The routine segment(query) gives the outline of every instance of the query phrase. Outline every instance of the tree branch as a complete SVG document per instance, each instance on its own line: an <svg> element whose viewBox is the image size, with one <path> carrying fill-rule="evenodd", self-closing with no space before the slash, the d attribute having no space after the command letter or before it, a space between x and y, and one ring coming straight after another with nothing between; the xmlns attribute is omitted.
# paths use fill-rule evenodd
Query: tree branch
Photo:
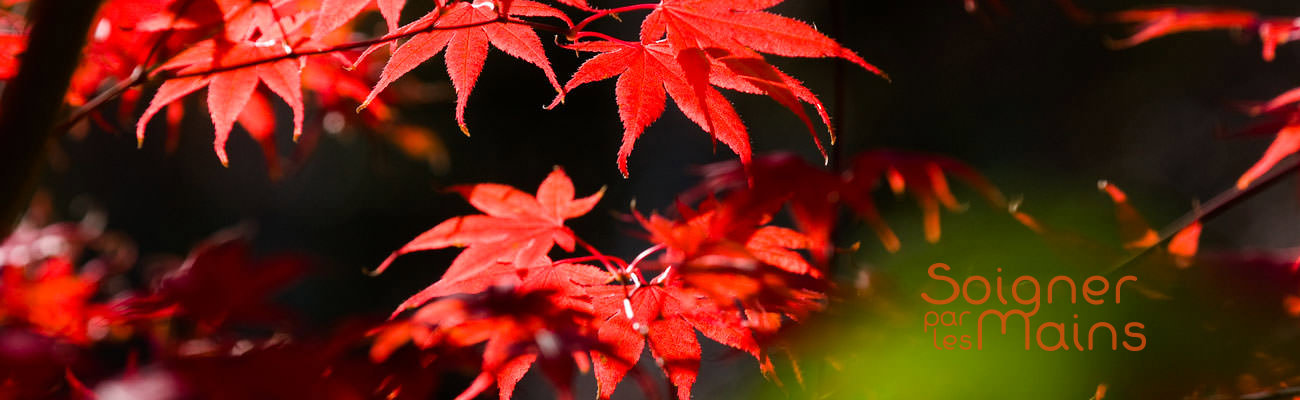
<svg viewBox="0 0 1300 400"><path fill-rule="evenodd" d="M1101 275L1109 275L1114 274L1134 264L1139 260L1170 241L1179 232L1197 221L1206 221L1229 209L1236 204L1279 182L1285 177L1300 170L1300 157L1293 157L1290 161L1280 164L1268 173L1256 180L1251 185L1244 189L1232 188L1215 196L1203 205L1185 214L1163 229L1160 233L1158 242L1151 246L1145 248L1107 270Z"/></svg>
<svg viewBox="0 0 1300 400"><path fill-rule="evenodd" d="M466 29L483 26L495 23L520 23L531 24L525 21L511 19L507 17L499 17L493 19L452 26L441 26L431 25L422 29L388 35L378 38L346 43L319 49L309 50L294 50L282 55L233 64L219 66L206 70L168 75L164 75L166 79L176 79L201 76L241 69L284 60L309 56L326 54L364 47L382 44L428 32L450 30Z"/></svg>
<svg viewBox="0 0 1300 400"><path fill-rule="evenodd" d="M428 32L474 28L495 23L506 23L527 25L533 28L563 34L569 32L569 29L547 24L510 18L506 15L493 19L471 23L451 26L436 26L431 21L429 26L417 30L395 33L372 39L346 43L313 50L295 50L282 55L216 67L206 70L175 74L160 74L154 77L157 67L122 82L106 91L73 112L70 118L58 124L60 128L66 129L104 105L108 101L116 98L129 89L153 80L168 80L207 75L231 71L289 59L332 53L387 43Z"/></svg>
<svg viewBox="0 0 1300 400"><path fill-rule="evenodd" d="M0 201L0 237L8 236L28 205L46 156L46 145L49 141L72 76L77 66L90 27L100 4L100 0L34 0L30 12L30 32L26 52L20 57L21 63L17 76L9 82L0 98L0 172L0 186L9 194Z"/></svg>

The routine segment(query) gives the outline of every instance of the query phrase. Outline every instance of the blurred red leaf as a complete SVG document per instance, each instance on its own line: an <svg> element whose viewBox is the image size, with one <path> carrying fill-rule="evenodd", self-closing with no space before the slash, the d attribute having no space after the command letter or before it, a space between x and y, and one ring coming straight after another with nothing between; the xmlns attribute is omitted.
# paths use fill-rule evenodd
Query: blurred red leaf
<svg viewBox="0 0 1300 400"><path fill-rule="evenodd" d="M1131 47L1158 37L1183 32L1223 29L1249 30L1259 23L1257 13L1226 9L1213 9L1205 10L1171 7L1163 8L1142 9L1125 11L1112 15L1111 19L1118 22L1139 24L1135 33L1126 38L1111 41L1112 45L1118 47Z"/></svg>
<svg viewBox="0 0 1300 400"><path fill-rule="evenodd" d="M840 207L847 207L874 230L888 251L897 251L901 242L881 216L873 198L873 192L885 181L896 194L911 193L921 206L924 215L926 238L933 242L939 238L939 205L956 212L964 208L952 194L946 176L952 175L974 188L994 207L1006 208L1006 200L997 188L970 166L948 157L888 150L877 150L855 156L850 169L839 175L810 165L797 156L782 153L760 156L747 171L733 163L718 163L704 168L704 183L687 196L695 198L717 191L744 191L757 198L774 199L788 199L788 206L797 228L811 241L809 247L816 260L823 261L833 252L830 235L839 217ZM748 185L746 179L752 176L752 185Z"/></svg>
<svg viewBox="0 0 1300 400"><path fill-rule="evenodd" d="M511 398L516 383L532 365L539 362L542 371L555 386L560 398L571 398L572 365L586 365L587 352L608 357L610 353L603 344L597 342L591 329L592 307L585 293L572 290L578 283L552 281L545 275L533 275L520 286L500 285L479 294L462 294L443 298L424 305L401 324L391 326L381 333L371 356L383 360L400 343L411 340L420 348L446 347L461 348L485 343L481 372L475 380L457 399L472 399L495 382L503 399ZM577 271L585 270L596 279L582 282L589 285L604 283L610 277L594 267L569 264L566 269Z"/></svg>
<svg viewBox="0 0 1300 400"><path fill-rule="evenodd" d="M153 293L125 301L122 306L130 316L176 315L191 318L203 329L210 330L235 322L277 323L285 320L286 314L272 306L269 298L297 279L306 269L307 261L297 256L285 255L256 259L251 256L248 242L240 239L226 239L202 245L193 252L178 269L164 276Z"/></svg>
<svg viewBox="0 0 1300 400"><path fill-rule="evenodd" d="M93 322L105 327L113 317L107 308L91 302L91 298L98 290L98 277L76 274L71 263L61 258L49 258L37 264L31 264L26 267L4 266L0 283L0 301L4 301L0 313L0 319L7 325L28 326L37 333L66 340L78 344L85 344L91 340L90 331Z"/></svg>

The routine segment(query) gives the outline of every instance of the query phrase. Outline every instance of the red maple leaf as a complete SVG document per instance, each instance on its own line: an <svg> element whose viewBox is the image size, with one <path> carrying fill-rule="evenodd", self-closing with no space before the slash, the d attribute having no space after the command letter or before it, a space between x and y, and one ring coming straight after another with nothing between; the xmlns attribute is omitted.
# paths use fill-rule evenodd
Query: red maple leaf
<svg viewBox="0 0 1300 400"><path fill-rule="evenodd" d="M590 302L584 291L586 286L597 285L608 282L613 277L606 271L583 264L564 263L520 270L506 264L498 264L498 267L479 275L482 281L489 283L481 287L460 286L465 290L448 292L447 296L477 294L495 287L509 287L527 291L549 291L562 296L549 296L556 307L583 310L590 309ZM377 337L371 351L371 358L376 361L381 361L387 358L399 347L411 341L426 347L431 344L430 330L421 324L413 324L410 319L404 319L377 329L371 334Z"/></svg>
<svg viewBox="0 0 1300 400"><path fill-rule="evenodd" d="M830 128L829 115L817 97L799 82L767 63L759 53L798 57L841 57L880 75L878 69L805 23L761 11L782 1L723 2L694 0L670 1L659 3L643 23L640 43L606 41L579 43L571 48L602 53L585 62L565 87L565 93L583 84L617 76L616 97L625 131L618 158L620 171L627 175L626 160L640 134L662 114L667 97L671 97L680 110L712 136L730 147L746 166L750 164L749 134L731 105L713 86L754 94L767 95L797 115L806 125L819 149L825 152L811 121L805 113L801 102L813 105L825 125ZM554 106L563 99L557 96Z"/></svg>
<svg viewBox="0 0 1300 400"><path fill-rule="evenodd" d="M795 227L811 241L812 256L819 262L826 262L834 251L830 237L838 218L843 201L843 181L840 176L805 162L800 156L789 153L775 153L758 156L747 170L734 162L721 162L705 166L700 169L703 177L701 184L684 196L689 201L722 192L739 190L750 192L755 198L780 198L787 199L786 203Z"/></svg>
<svg viewBox="0 0 1300 400"><path fill-rule="evenodd" d="M1262 58L1267 61L1271 61L1275 59L1276 55L1276 48L1281 45L1293 41L1300 40L1300 20L1293 18L1269 18L1261 21L1259 27L1259 34L1262 41Z"/></svg>
<svg viewBox="0 0 1300 400"><path fill-rule="evenodd" d="M1115 212L1121 241L1125 249L1131 250L1147 248L1159 244L1161 239L1158 233L1151 227L1137 210L1128 201L1127 195L1116 186L1103 180L1099 185L1099 189L1107 193L1115 206ZM1179 231L1170 238L1166 251L1173 257L1175 265L1181 268L1188 267L1198 251L1200 234L1202 230L1202 224L1198 219Z"/></svg>
<svg viewBox="0 0 1300 400"><path fill-rule="evenodd" d="M557 280L552 274L530 276L521 286L501 285L482 293L447 297L425 305L415 312L396 335L385 335L384 341L375 343L382 349L392 349L395 341L413 340L417 346L425 349L441 346L460 348L485 343L481 373L457 399L472 399L496 382L502 399L510 399L516 384L533 364L540 363L542 370L555 386L561 398L571 398L572 365L576 364L584 370L588 364L587 351L606 357L613 356L606 346L598 342L591 331L592 307L580 285L597 285L609 281L610 275L592 266L568 264L555 271L575 274ZM382 359L387 355L371 353Z"/></svg>
<svg viewBox="0 0 1300 400"><path fill-rule="evenodd" d="M446 48L445 60L448 72L457 94L456 118L462 131L469 135L464 115L468 98L476 83L487 56L490 45L518 58L538 66L556 89L561 90L537 35L530 26L506 21L500 12L508 12L510 17L552 17L568 20L564 14L548 6L527 0L514 0L508 10L498 10L496 2L484 0L471 2L458 2L440 7L424 17L398 30L397 32L414 32L423 29L435 29L414 35L394 52L362 108L391 83Z"/></svg>
<svg viewBox="0 0 1300 400"><path fill-rule="evenodd" d="M1047 226L1024 211L1013 209L1012 214L1019 222L1034 232L1042 236L1051 247L1073 258L1095 260L1101 262L1112 262L1130 257L1135 252L1139 252L1160 244L1163 240L1159 233L1155 231L1137 209L1129 202L1128 195L1114 184L1104 180L1098 182L1098 189L1112 201L1120 247L1075 233ZM1195 220L1168 238L1168 245L1158 253L1168 257L1169 263L1149 264L1159 266L1172 265L1179 268L1189 268L1197 254L1202 227L1200 220ZM1145 287L1140 290L1148 294L1157 293Z"/></svg>
<svg viewBox="0 0 1300 400"><path fill-rule="evenodd" d="M1130 37L1112 42L1119 47L1130 47L1157 37L1178 33L1192 31L1227 29L1239 31L1257 31L1262 43L1262 59L1272 61L1276 55L1276 48L1283 44L1300 39L1300 20L1293 18L1264 18L1253 12L1228 9L1201 9L1166 7L1162 8L1131 10L1115 14L1112 18L1118 21L1140 24L1136 32ZM1294 104L1300 99L1300 87L1282 94L1251 111L1258 113L1277 113L1285 110L1288 114L1286 122L1282 123L1274 141L1259 160L1237 180L1237 187L1242 190L1270 170L1283 159L1300 150L1300 112Z"/></svg>
<svg viewBox="0 0 1300 400"><path fill-rule="evenodd" d="M590 42L574 46L579 50L602 52L584 63L565 86L566 92L586 83L603 80L617 75L616 96L620 114L625 130L617 161L620 171L627 176L627 160L636 141L646 128L662 115L669 95L680 110L714 137L732 149L746 166L750 159L749 137L737 113L723 95L711 87L704 87L702 97L691 86L684 71L677 62L672 48L665 42L644 44L637 43Z"/></svg>
<svg viewBox="0 0 1300 400"><path fill-rule="evenodd" d="M1237 188L1243 189L1262 176L1284 159L1300 150L1300 104L1300 88L1294 88L1270 100L1252 111L1259 113L1273 114L1282 113L1286 114L1276 133L1276 137L1263 156L1237 180Z"/></svg>
<svg viewBox="0 0 1300 400"><path fill-rule="evenodd" d="M1261 158L1238 179L1237 186L1240 190L1247 187L1256 179L1262 176L1274 167L1279 162L1300 150L1300 124L1289 125L1278 131L1277 136Z"/></svg>
<svg viewBox="0 0 1300 400"><path fill-rule="evenodd" d="M747 192L738 192L720 201L706 201L698 211L679 205L683 220L676 221L654 214L647 218L637 216L643 226L651 235L650 240L666 249L659 262L669 267L655 280L680 279L685 286L710 297L718 304L736 305L800 317L821 306L814 302L825 289L824 272L808 263L798 251L810 249L813 244L810 239L796 231L767 224L784 199L758 198Z"/></svg>
<svg viewBox="0 0 1300 400"><path fill-rule="evenodd" d="M825 157L825 152L810 121L798 101L807 102L816 108L829 131L829 117L819 100L798 82L767 63L759 53L790 57L836 57L844 59L881 76L886 76L879 69L806 23L763 11L784 2L776 0L719 2L703 0L668 0L662 2L642 23L641 42L651 42L666 39L675 51L675 57L691 87L699 94L710 84L747 93L765 94L796 114L804 122ZM833 130L830 135L833 144L835 137Z"/></svg>
<svg viewBox="0 0 1300 400"><path fill-rule="evenodd" d="M988 203L996 207L1005 209L1007 203L1000 191L972 167L952 158L937 155L885 150L878 150L856 155L851 171L845 174L845 201L861 217L871 223L889 251L897 251L899 243L891 230L880 219L870 192L876 188L883 177L896 195L910 193L922 209L924 234L928 242L934 243L939 240L941 232L939 206L958 212L963 208L950 191L946 176L952 175L978 191Z"/></svg>
<svg viewBox="0 0 1300 400"><path fill-rule="evenodd" d="M155 50L152 46L140 45L144 42L156 40L157 32L150 29L138 29L142 23L167 10L174 2L170 0L105 1L97 17L84 50L85 58L75 71L66 99L70 105L81 106L100 90L105 81L128 79L141 65L155 60L146 60ZM157 51L165 50L159 47Z"/></svg>
<svg viewBox="0 0 1300 400"><path fill-rule="evenodd" d="M658 264L664 266L658 276L648 281L639 274L648 266L639 256L619 283L586 288L600 323L597 333L601 341L611 345L619 359L607 359L594 354L599 399L609 398L618 382L627 374L647 345L682 399L688 399L700 365L700 347L695 330L723 344L753 355L766 373L771 371L770 361L760 350L759 339L777 332L784 316L796 319L824 306L824 274L806 261L796 250L808 249L812 242L794 230L765 225L786 198L758 198L742 191L722 200L707 200L698 211L679 205L682 220L676 221L654 214L647 218L637 214L638 219L651 235L650 240L665 251Z"/></svg>
<svg viewBox="0 0 1300 400"><path fill-rule="evenodd" d="M366 98L370 91L370 85L362 76L372 76L371 72L378 69L378 64L362 63L352 66L352 70L347 70L331 63L314 62L307 64L302 76L303 86L310 89L323 110L339 113L345 117L357 115L354 111ZM361 121L365 126L378 129L382 122L386 122L393 117L394 112L384 99L373 99L359 116Z"/></svg>
<svg viewBox="0 0 1300 400"><path fill-rule="evenodd" d="M1181 268L1186 268L1191 266L1192 262L1198 251L1200 237L1203 227L1202 223L1198 220L1189 225L1181 230L1172 237L1166 250L1174 257L1175 265Z"/></svg>
<svg viewBox="0 0 1300 400"><path fill-rule="evenodd" d="M1262 58L1267 61L1272 61L1276 55L1276 48L1283 44L1300 39L1300 22L1293 18L1265 18L1253 12L1228 9L1204 9L1169 7L1159 8L1131 10L1118 13L1111 17L1114 21L1139 24L1135 33L1126 38L1108 42L1115 47L1131 47L1158 37L1184 32L1214 30L1230 30L1242 32L1257 32L1262 43Z"/></svg>
<svg viewBox="0 0 1300 400"><path fill-rule="evenodd" d="M408 299L398 308L398 312L421 305L430 299L453 293L474 293L495 284L491 277L513 270L552 264L547 255L556 244L566 251L574 251L576 237L564 224L564 220L578 217L590 211L601 198L603 191L584 198L574 199L574 186L567 175L558 167L540 184L535 197L511 187L498 184L479 184L452 188L486 215L461 216L443 222L419 236L388 257L374 273L382 273L396 257L406 253L452 247L466 247L452 263L439 281Z"/></svg>
<svg viewBox="0 0 1300 400"><path fill-rule="evenodd" d="M721 2L706 0L665 0L652 12L648 15L642 25L641 38L643 42L651 42L666 38L676 50L720 48L732 53L743 55L752 51L789 57L835 57L842 58L874 73L883 75L882 71L806 23L763 11L784 2L784 0L754 0Z"/></svg>
<svg viewBox="0 0 1300 400"><path fill-rule="evenodd" d="M1123 246L1128 249L1139 249L1149 247L1158 243L1160 239L1157 233L1128 201L1127 195L1116 186L1102 180L1098 185L1099 189L1107 194L1115 205L1115 214Z"/></svg>
<svg viewBox="0 0 1300 400"><path fill-rule="evenodd" d="M300 28L309 14L305 13L281 18L280 11L266 3L222 2L221 6L226 18L223 35L193 45L163 65L160 69L178 74L196 73L224 68L232 68L220 72L167 80L161 86L137 124L137 140L143 141L145 129L150 119L167 105L205 87L208 88L207 104L215 129L214 149L223 166L229 162L225 146L233 125L252 97L260 82L288 104L294 113L294 138L302 134L303 100L301 86L301 73L304 60L292 58L245 67L243 64L284 55L290 53L291 45L299 42Z"/></svg>
<svg viewBox="0 0 1300 400"><path fill-rule="evenodd" d="M1158 37L1183 32L1223 29L1243 29L1255 26L1258 21L1258 15L1252 12L1225 9L1203 10L1167 7L1124 11L1111 16L1112 21L1141 24L1130 37L1109 42L1115 47L1131 47Z"/></svg>
<svg viewBox="0 0 1300 400"><path fill-rule="evenodd" d="M601 342L609 344L615 357L592 353L598 387L598 399L609 399L617 385L636 363L648 342L652 353L676 388L679 399L688 399L700 365L700 347L695 331L699 331L709 338L762 359L760 347L738 311L721 309L700 293L683 288L678 280L657 282L638 288L627 297L629 288L618 285L605 285L587 288L599 325L597 334Z"/></svg>
<svg viewBox="0 0 1300 400"><path fill-rule="evenodd" d="M19 33L8 32L0 35L0 80L8 80L13 78L17 74L20 63L20 56L26 48L26 36Z"/></svg>

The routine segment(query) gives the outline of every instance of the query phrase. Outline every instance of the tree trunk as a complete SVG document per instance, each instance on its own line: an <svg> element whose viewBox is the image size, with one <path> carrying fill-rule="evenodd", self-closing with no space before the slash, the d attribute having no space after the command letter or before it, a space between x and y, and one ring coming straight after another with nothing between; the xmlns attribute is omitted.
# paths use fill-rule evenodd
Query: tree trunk
<svg viewBox="0 0 1300 400"><path fill-rule="evenodd" d="M8 236L27 207L46 158L46 145L49 141L73 73L78 64L89 29L101 0L33 0L29 14L29 36L27 49L20 57L21 62L17 76L8 82L0 98L0 194L0 238Z"/></svg>

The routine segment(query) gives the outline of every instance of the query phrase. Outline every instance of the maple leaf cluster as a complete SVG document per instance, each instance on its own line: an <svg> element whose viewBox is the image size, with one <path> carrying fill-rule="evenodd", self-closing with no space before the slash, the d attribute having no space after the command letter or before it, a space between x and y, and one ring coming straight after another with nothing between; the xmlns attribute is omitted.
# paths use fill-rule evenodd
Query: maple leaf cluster
<svg viewBox="0 0 1300 400"><path fill-rule="evenodd" d="M394 254L461 246L465 248L440 280L400 305L391 322L371 331L371 359L391 366L406 342L442 355L484 349L476 359L482 372L461 397L470 398L495 384L507 399L523 373L536 363L566 397L573 366L593 370L607 399L647 348L662 365L679 397L688 398L700 365L700 345L695 332L754 356L769 373L772 365L762 347L786 325L824 307L830 286L824 264L830 254L829 227L837 217L815 204L792 205L806 214L811 206L823 214L799 216L803 231L770 225L789 195L739 189L736 182L767 181L769 176L745 174L753 164L747 129L721 89L770 97L801 120L824 157L822 138L806 108L811 105L833 144L829 112L809 89L765 60L765 56L840 58L884 77L877 68L806 23L768 12L782 0L728 2L669 0L602 10L583 0L559 0L551 4L526 0L435 0L432 11L412 21L402 19L405 0L107 0L100 9L66 99L78 117L117 131L103 111L105 103L120 98L118 120L135 120L135 137L143 146L150 122L161 114L168 121L168 141L174 143L188 97L201 97L213 126L213 152L223 165L231 162L225 146L238 124L262 146L272 175L280 174L274 99L289 108L294 140L315 136L324 124L309 106L314 101L325 114L356 110L351 120L391 129L396 113L385 105L388 87L441 52L456 96L455 121L468 136L467 105L491 47L536 66L555 90L554 108L582 84L612 79L624 133L616 164L625 177L635 140L664 113L669 97L681 112L738 156L740 178L714 176L718 198L680 209L677 217L635 214L654 245L631 262L599 253L565 226L564 221L589 213L602 194L578 198L568 177L557 168L532 195L504 185L480 184L453 188L484 214L458 217L438 225ZM103 390L131 393L145 387L176 384L172 394L212 393L217 398L264 395L349 368L346 355L331 350L362 341L343 334L322 344L284 332L295 324L267 298L304 271L300 259L253 259L245 242L220 240L202 245L145 289L105 293L135 259L78 266L79 231L20 230L2 246L4 325L86 351L111 342L132 349L125 369L96 369L65 362L62 388L85 397ZM14 77L25 44L27 0L1 2L0 21L9 28L0 33L0 80ZM907 180L922 203L951 198L940 176L912 169L950 168L943 162L914 163L903 157L879 165ZM554 34L559 48L592 54L565 84L553 69L540 33ZM639 39L624 40L586 29L593 21L644 12ZM430 386L392 379L393 373L381 372L381 383L356 386L394 396L416 396ZM815 175L830 186L815 188L828 197L856 184L874 187L881 170L869 170L854 179ZM383 36L357 40L359 15L377 9L387 31ZM294 375L277 385L254 373L295 364ZM210 377L238 370L245 382L232 388L212 383ZM567 253L584 249L592 255L563 261L549 258L556 246ZM256 325L277 334L251 338L236 328ZM141 360L130 340L148 341L148 355ZM578 21L554 6L568 7L586 16ZM852 203L862 210L873 208L865 198Z"/></svg>
<svg viewBox="0 0 1300 400"><path fill-rule="evenodd" d="M273 397L286 398L356 399L379 393L392 398L425 398L432 392L431 370L416 359L402 359L375 366L364 355L365 332L375 324L363 321L345 323L323 335L304 330L291 312L277 306L273 298L307 272L310 260L297 254L258 255L251 250L246 231L223 232L197 246L188 257L159 256L139 257L132 240L105 228L107 218L99 211L89 211L81 221L50 223L55 217L50 197L40 193L14 233L0 242L0 377L0 398L104 398L163 399L190 398L232 399Z"/></svg>
<svg viewBox="0 0 1300 400"><path fill-rule="evenodd" d="M372 357L381 361L407 343L430 352L467 348L485 343L480 375L459 398L472 398L496 383L502 398L510 398L517 381L536 363L564 398L570 397L572 369L594 369L600 398L608 398L648 348L680 398L688 399L701 366L698 334L752 356L770 377L774 367L763 346L776 340L784 327L826 307L832 286L825 264L835 250L829 238L843 202L877 224L898 245L872 203L869 192L886 176L900 193L907 184L926 210L926 219L934 223L931 239L937 241L937 203L956 205L943 173L953 173L972 183L995 203L1003 203L1001 194L977 173L951 159L920 154L883 152L863 154L844 177L824 171L785 154L761 157L752 163L752 187L741 163L708 166L701 188L685 194L684 201L708 192L696 207L683 202L670 214L632 212L652 245L629 262L600 252L576 236L563 222L586 214L598 203L602 193L576 199L574 185L560 168L553 170L532 195L500 184L481 184L451 188L484 214L456 217L440 223L393 253L375 272L383 273L399 255L455 247L463 248L440 279L402 303L393 314L393 323L376 331ZM774 216L788 206L798 229L772 225ZM549 257L556 247L570 254L582 248L588 256L556 260Z"/></svg>
<svg viewBox="0 0 1300 400"><path fill-rule="evenodd" d="M331 112L380 130L406 132L388 103L407 74L440 54L455 94L454 120L469 135L468 103L492 48L528 63L557 91L547 108L558 107L583 85L612 79L623 133L615 164L626 177L634 144L667 110L668 102L739 159L702 167L703 182L669 211L629 214L650 246L630 260L602 253L565 225L597 207L604 190L583 197L557 166L532 194L506 185L483 183L450 188L482 213L444 220L393 253L373 273L383 273L404 253L460 248L440 279L400 303L386 321L362 321L326 336L308 333L271 299L308 269L302 256L256 257L244 240L221 238L200 245L184 261L174 260L147 285L120 290L135 259L133 247L108 234L92 218L79 224L27 221L0 245L0 397L31 398L52 392L88 399L107 393L164 398L423 398L432 393L436 373L468 366L478 373L457 399L472 399L493 388L508 400L526 372L536 366L563 398L572 398L575 370L595 375L597 398L608 399L625 377L644 378L635 368L647 350L677 398L689 399L701 369L701 336L753 358L767 377L776 377L771 351L790 328L829 306L836 294L829 261L841 251L833 236L847 213L869 225L886 251L899 251L902 242L877 208L875 191L882 187L917 201L926 241L939 241L941 212L964 210L948 182L955 178L1044 238L1079 248L1078 241L1023 212L974 169L949 157L879 149L859 155L842 170L829 171L790 154L752 156L748 129L722 90L766 96L799 118L826 162L821 123L832 146L836 139L827 109L811 90L767 61L766 56L836 58L888 79L883 71L806 23L767 11L784 0L669 0L604 9L582 0L436 0L424 16L403 19L406 0L107 0L100 10L65 102L80 109L73 114L111 128L102 111L104 102L120 96L119 120L135 120L135 137L143 145L151 121L162 114L173 142L188 97L201 97L213 126L213 152L223 165L231 162L225 147L237 124L261 145L273 174L279 173L274 100L289 108L293 138L308 150ZM1177 32L1217 29L1258 32L1265 61L1276 59L1276 48L1300 37L1298 20L1234 10L1163 8L1120 12L1111 19L1139 26L1131 36L1110 43L1124 48ZM1188 268L1199 251L1200 221L1165 235L1151 228L1118 187L1105 182L1098 187L1114 202L1122 249L1094 246L1104 253L1160 252L1178 268ZM1278 118L1277 137L1263 157L1238 179L1243 190L1300 148L1300 89L1294 89L1250 110ZM14 78L25 43L25 0L0 0L0 80ZM594 21L644 13L637 39L622 39L587 29ZM543 36L551 34L557 47L587 57L566 82L553 70ZM357 22L373 10L383 19L384 35L364 39ZM92 362L105 345L130 354L112 367ZM1138 288L1150 296L1161 296L1158 282Z"/></svg>
<svg viewBox="0 0 1300 400"><path fill-rule="evenodd" d="M854 169L860 178L825 173L788 155L759 156L752 188L738 163L711 165L701 186L686 197L708 190L707 198L665 213L631 213L651 245L630 261L600 253L564 224L591 212L601 199L603 191L581 198L563 169L552 170L533 195L498 183L451 187L484 214L456 217L435 226L395 252L374 272L382 273L402 254L455 247L463 248L439 280L400 304L389 320L347 323L325 335L302 330L292 313L276 306L273 297L305 273L310 262L299 255L255 255L242 234L222 233L195 248L191 255L150 267L146 286L121 285L137 260L131 246L102 228L101 216L93 214L81 223L42 224L38 207L0 247L0 334L28 337L13 348L0 347L0 376L23 383L4 389L18 396L53 390L77 399L124 393L139 398L238 398L274 396L422 398L432 392L437 373L475 366L480 373L458 398L470 399L495 386L501 397L509 399L522 376L535 366L553 383L560 397L569 398L575 370L595 374L599 398L609 398L623 379L634 374L647 394L659 391L633 368L648 348L678 398L689 398L701 366L701 336L753 357L767 377L777 376L768 347L778 344L788 327L827 307L833 292L827 261L832 252L828 231L839 215L808 211L840 208L838 202L812 206L792 194L817 194L823 201L850 190L853 179L871 179L866 172L891 177L922 201L952 201L941 172L962 174L977 186L988 182L954 161L936 156L885 152L863 155ZM106 346L129 356L110 367L99 362ZM796 229L772 224L783 208L798 216ZM587 256L552 260L553 252L581 252ZM978 186L996 199L1001 198L992 186ZM918 176L914 168L936 174Z"/></svg>
<svg viewBox="0 0 1300 400"><path fill-rule="evenodd" d="M166 259L141 270L153 271L149 285L123 285L137 260L126 252L132 247L111 233L77 224L61 223L40 227L30 218L0 246L4 256L0 266L0 353L0 398L106 398L161 399L192 398L226 399L271 397L286 398L356 399L380 394L392 398L426 398L434 387L427 364L414 359L395 360L376 366L359 350L372 323L346 324L324 335L308 333L295 323L291 313L276 307L272 297L305 273L309 260L297 255L254 256L243 235L222 234L202 244L183 260Z"/></svg>
<svg viewBox="0 0 1300 400"><path fill-rule="evenodd" d="M538 68L557 93L547 108L557 107L582 85L612 79L623 133L615 164L625 177L636 140L667 111L667 101L740 160L703 167L703 183L669 213L630 213L651 245L630 261L601 253L564 224L594 210L604 192L581 197L563 170L554 169L532 194L504 185L485 183L451 188L482 213L444 220L391 255L374 272L384 273L400 254L462 247L441 278L399 305L388 321L321 337L301 334L269 298L304 272L305 262L298 257L256 258L241 240L218 240L201 246L148 287L105 300L104 283L122 273L122 258L77 266L82 248L103 233L69 225L22 229L0 246L0 323L7 331L42 339L37 347L52 354L71 346L76 354L109 342L132 350L124 369L98 368L55 357L47 369L2 371L12 380L39 372L19 394L55 386L87 398L104 391L133 393L167 385L167 396L229 398L301 396L302 387L314 387L321 398L420 397L431 391L430 370L471 363L479 373L458 398L471 399L494 387L507 400L525 373L536 365L562 398L571 398L574 369L595 375L598 398L610 398L648 350L678 398L689 399L701 365L701 336L751 356L769 378L776 370L768 350L790 326L825 308L835 293L828 262L839 250L832 236L845 211L869 225L887 251L897 251L902 243L878 210L874 191L881 186L917 200L927 241L939 241L941 209L963 210L948 184L950 176L970 185L994 208L1007 209L1026 226L1051 238L1057 234L1009 203L997 189L969 166L942 156L881 150L860 154L843 171L829 171L787 154L753 157L747 128L722 90L767 96L800 119L826 161L819 121L832 145L837 141L827 109L811 90L767 61L766 56L837 58L888 79L880 69L807 24L767 11L784 0L666 0L602 10L583 0L436 0L430 12L409 22L402 18L405 0L108 0L98 14L85 55L66 96L68 104L83 107L94 122L106 125L100 109L105 99L120 95L122 118L131 119L147 85L156 87L135 124L135 137L143 145L151 120L163 113L173 139L185 111L181 100L201 92L213 129L213 152L223 165L231 162L225 146L237 124L261 144L274 174L278 166L273 98L289 107L294 140L315 135L323 124L308 106L315 101L325 113L360 114L350 119L375 127L392 128L395 112L384 104L403 77L440 53L455 94L454 119L467 136L469 100L492 47ZM1121 13L1118 21L1144 24L1134 36L1114 43L1128 47L1167 33L1205 29L1259 30L1267 60L1300 32L1295 22L1236 11L1161 9ZM1243 187L1300 147L1298 88L1256 109L1258 113L1288 114L1290 119L1262 160L1240 179ZM0 33L0 79L13 78L24 45L23 0L4 2L0 22L13 28ZM1126 249L1153 249L1162 241L1113 185L1100 186L1113 199ZM555 34L557 47L590 55L565 83L552 68L541 34ZM595 21L644 12L638 39L626 40L586 29ZM1182 267L1195 256L1200 227L1197 222L1177 234L1164 249ZM357 20L370 9L381 14L386 34L357 41ZM250 335L240 330L248 325L271 330L271 335ZM360 345L370 348L361 359L347 351ZM212 378L238 374L237 386ZM553 260L556 251L588 255ZM586 17L578 20L555 6L576 10ZM790 227L773 223L787 211ZM148 342L146 357L142 353L132 340Z"/></svg>
<svg viewBox="0 0 1300 400"><path fill-rule="evenodd" d="M550 107L558 106L569 92L586 83L617 77L615 95L624 129L616 165L627 176L627 160L638 137L663 114L668 98L704 131L727 146L747 165L751 157L748 132L738 113L718 89L768 96L801 119L824 156L826 151L805 105L811 105L834 143L829 114L819 99L799 81L766 62L764 55L840 58L884 77L879 69L803 22L764 11L783 1L722 2L694 0L672 0L606 9L597 8L582 0L561 0L559 4L590 16L578 22L553 6L528 0L436 1L431 12L403 25L404 0L112 0L105 2L92 30L85 61L78 69L68 94L69 105L83 106L93 122L112 128L99 110L105 100L121 96L121 117L129 121L146 83L161 82L135 124L136 139L143 144L150 121L164 110L173 137L184 112L180 100L202 91L214 129L213 150L221 164L230 163L225 147L235 125L241 125L263 148L273 175L280 174L272 97L280 99L292 111L293 139L318 131L321 124L309 120L308 101L315 99L326 113L355 109L363 114L359 120L374 127L388 126L395 115L383 102L385 89L441 52L456 95L455 120L468 136L467 105L491 47L536 66L558 93ZM24 45L23 0L9 6L16 12L0 14L14 28L0 34L0 80L14 75ZM594 54L562 85L550 62L539 32L555 34L560 47ZM638 40L623 40L585 29L592 21L645 11ZM354 42L357 17L374 8L383 16L388 34ZM377 67L371 54L390 51L373 86L366 81Z"/></svg>

